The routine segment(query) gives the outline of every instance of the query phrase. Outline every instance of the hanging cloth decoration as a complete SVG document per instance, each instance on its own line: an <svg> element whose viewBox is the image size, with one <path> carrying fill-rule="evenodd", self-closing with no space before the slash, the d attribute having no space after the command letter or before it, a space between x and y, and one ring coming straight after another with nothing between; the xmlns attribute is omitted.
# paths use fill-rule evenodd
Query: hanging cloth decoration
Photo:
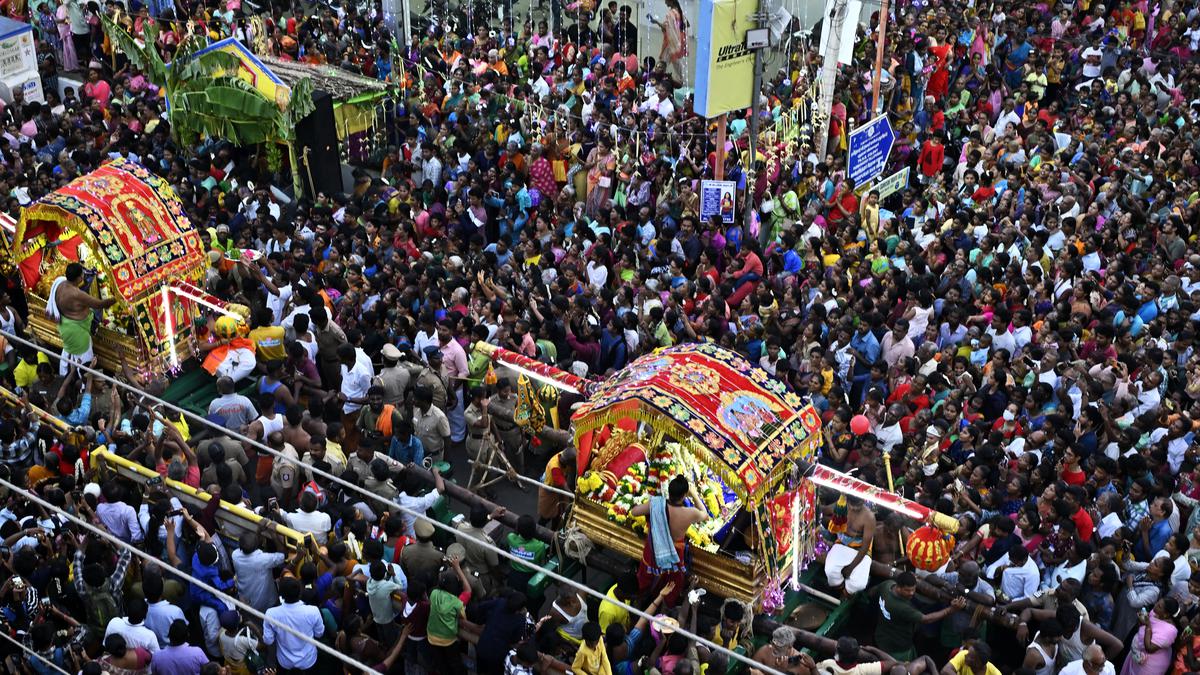
<svg viewBox="0 0 1200 675"><path fill-rule="evenodd" d="M535 436L545 427L545 412L537 392L530 378L524 375L519 375L517 383L517 401L514 412L514 422L527 432Z"/></svg>
<svg viewBox="0 0 1200 675"><path fill-rule="evenodd" d="M828 525L828 531L833 534L839 534L847 532L848 522L848 506L845 494L840 494L833 508L833 512Z"/></svg>
<svg viewBox="0 0 1200 675"><path fill-rule="evenodd" d="M559 396L559 389L549 384L543 384L539 390L540 402L549 413L551 428L560 429L560 424L558 408Z"/></svg>

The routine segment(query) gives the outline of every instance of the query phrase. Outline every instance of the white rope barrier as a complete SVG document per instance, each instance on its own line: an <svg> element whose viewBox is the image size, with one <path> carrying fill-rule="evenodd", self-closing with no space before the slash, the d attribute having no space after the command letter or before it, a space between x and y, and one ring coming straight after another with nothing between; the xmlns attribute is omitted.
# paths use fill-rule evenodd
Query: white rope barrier
<svg viewBox="0 0 1200 675"><path fill-rule="evenodd" d="M163 399L145 392L87 365L76 365L80 370L176 412L231 438L244 442L261 451L294 464L306 467L309 471L377 503L415 518L424 519L436 528L495 552L501 557L528 567L601 602L611 603L635 616L654 622L658 618L640 609L542 566L534 564L488 541L454 528L428 516L382 497L331 473L311 467L238 432L232 431ZM769 675L787 675L782 672L729 649L680 626L676 632L714 651L725 655ZM22 344L42 352L55 359L60 359L60 354L0 328L0 334L16 344Z"/></svg>

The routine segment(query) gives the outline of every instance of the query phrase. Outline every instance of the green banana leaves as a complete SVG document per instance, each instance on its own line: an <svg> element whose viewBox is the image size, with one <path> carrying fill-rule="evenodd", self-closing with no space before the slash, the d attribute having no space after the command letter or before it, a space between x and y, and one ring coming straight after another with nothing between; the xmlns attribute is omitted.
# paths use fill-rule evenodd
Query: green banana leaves
<svg viewBox="0 0 1200 675"><path fill-rule="evenodd" d="M101 14L103 27L114 47L122 53L153 82L164 89L168 104L168 118L175 141L189 144L203 137L221 138L238 145L293 141L296 124L314 110L311 79L305 78L292 85L290 99L282 108L236 74L240 61L233 53L217 50L202 52L206 44L204 38L194 35L181 42L171 63L164 62L154 45L158 34L157 24L147 22L144 42L138 40L109 16Z"/></svg>

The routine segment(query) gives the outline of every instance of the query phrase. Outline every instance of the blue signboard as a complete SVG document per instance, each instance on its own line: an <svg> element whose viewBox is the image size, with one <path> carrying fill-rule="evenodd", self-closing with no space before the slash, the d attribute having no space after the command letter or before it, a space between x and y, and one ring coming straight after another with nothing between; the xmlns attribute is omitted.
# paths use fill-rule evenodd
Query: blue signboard
<svg viewBox="0 0 1200 675"><path fill-rule="evenodd" d="M852 131L848 138L848 176L854 180L856 186L862 186L880 176L884 171L887 160L896 138L886 114L878 117Z"/></svg>

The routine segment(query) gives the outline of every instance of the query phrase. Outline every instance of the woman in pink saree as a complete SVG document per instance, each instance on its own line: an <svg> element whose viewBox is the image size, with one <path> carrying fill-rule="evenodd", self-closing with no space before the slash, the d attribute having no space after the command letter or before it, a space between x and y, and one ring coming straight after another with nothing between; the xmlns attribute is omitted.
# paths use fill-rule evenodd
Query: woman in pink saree
<svg viewBox="0 0 1200 675"><path fill-rule="evenodd" d="M79 65L74 45L70 21L68 4L69 0L60 0L55 13L55 21L59 38L62 45L62 68L66 71L73 71L78 69Z"/></svg>
<svg viewBox="0 0 1200 675"><path fill-rule="evenodd" d="M1141 626L1130 643L1130 652L1121 671L1121 675L1166 675L1172 663L1174 642L1178 634L1175 618L1179 611L1178 602L1173 598L1167 597L1159 600L1148 613L1140 615L1138 619Z"/></svg>
<svg viewBox="0 0 1200 675"><path fill-rule="evenodd" d="M663 37L659 60L667 65L668 70L676 79L682 79L687 55L687 30L688 24L683 14L678 0L666 0L667 11L665 17L659 23L663 31Z"/></svg>

